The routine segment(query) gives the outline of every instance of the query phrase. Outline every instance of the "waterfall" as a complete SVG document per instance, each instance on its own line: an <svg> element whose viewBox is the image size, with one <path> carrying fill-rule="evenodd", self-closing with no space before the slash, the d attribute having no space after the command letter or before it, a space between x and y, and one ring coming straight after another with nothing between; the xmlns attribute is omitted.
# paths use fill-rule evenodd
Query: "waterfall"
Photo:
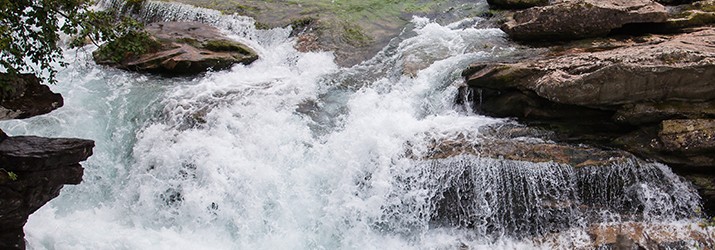
<svg viewBox="0 0 715 250"><path fill-rule="evenodd" d="M506 121L464 112L453 104L462 81L460 73L471 62L515 58L534 51L508 43L500 29L474 27L484 20L473 17L449 24L438 24L426 18L414 17L409 26L374 58L351 68L338 68L331 52L297 52L289 29L256 30L252 19L179 4L149 1L139 15L151 20L186 20L206 22L221 28L227 35L256 49L261 57L257 62L199 76L170 78L128 72L95 65L88 56L92 46L64 53L71 66L61 70L53 90L65 96L65 107L46 116L0 124L10 135L31 134L88 138L96 141L95 154L85 164L85 176L82 185L65 187L60 196L31 216L26 228L29 249L362 249L571 248L576 241L590 241L584 232L591 223L637 222L669 224L686 223L698 216L699 198L691 187L662 164L633 160L619 165L577 168L553 163L531 163L462 155L441 159L423 160L408 156L407 151L424 152L431 139L442 139ZM563 232L558 243L541 245L538 239Z"/></svg>

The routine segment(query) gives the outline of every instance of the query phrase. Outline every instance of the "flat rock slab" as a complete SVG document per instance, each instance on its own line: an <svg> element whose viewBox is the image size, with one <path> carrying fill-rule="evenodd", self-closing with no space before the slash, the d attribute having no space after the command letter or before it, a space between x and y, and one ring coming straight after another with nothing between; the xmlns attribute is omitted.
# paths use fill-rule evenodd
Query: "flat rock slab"
<svg viewBox="0 0 715 250"><path fill-rule="evenodd" d="M37 171L70 165L86 160L92 153L94 142L90 140L63 138L48 138L32 136L17 136L7 138L0 143L0 166L8 171Z"/></svg>
<svg viewBox="0 0 715 250"><path fill-rule="evenodd" d="M705 101L715 99L715 84L711 84L711 79L715 79L715 29L709 28L697 32L679 35L661 43L618 48L599 52L570 54L548 59L513 63L494 63L473 65L465 71L469 86L497 89L516 89L533 91L539 96L558 103L586 106L609 106L650 101L684 100L693 101Z"/></svg>
<svg viewBox="0 0 715 250"><path fill-rule="evenodd" d="M501 28L513 39L520 41L541 41L572 40L591 37L597 37L606 35L612 31L628 24L645 23L661 23L667 21L668 13L664 6L649 0L562 0L548 6L536 7L516 12Z"/></svg>

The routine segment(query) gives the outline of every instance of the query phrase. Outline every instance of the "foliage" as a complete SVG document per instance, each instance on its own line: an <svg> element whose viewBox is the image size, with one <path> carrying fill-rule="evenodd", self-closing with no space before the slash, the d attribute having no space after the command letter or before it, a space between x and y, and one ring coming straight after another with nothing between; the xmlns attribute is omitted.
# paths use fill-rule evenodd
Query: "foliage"
<svg viewBox="0 0 715 250"><path fill-rule="evenodd" d="M68 45L73 46L83 46L87 39L94 43L110 40L139 28L141 24L131 19L117 15L117 10L95 11L90 9L92 4L91 0L0 0L0 63L10 75L25 72L39 73L45 71L49 73L47 78L51 83L55 82L56 69L52 65L57 62L61 67L67 64L61 61L62 48L59 44L61 33L74 36L76 38ZM131 0L130 5L136 6L136 0Z"/></svg>
<svg viewBox="0 0 715 250"><path fill-rule="evenodd" d="M94 56L99 61L111 63L121 63L124 59L132 57L132 56L142 54L155 49L162 45L159 42L153 39L149 34L144 31L134 30L130 30L123 35L114 39L95 51Z"/></svg>
<svg viewBox="0 0 715 250"><path fill-rule="evenodd" d="M17 174L13 173L15 172L9 171L11 172L7 172L9 179L13 181L16 181L18 178Z"/></svg>
<svg viewBox="0 0 715 250"><path fill-rule="evenodd" d="M11 171L6 171L4 168L0 168L0 174L6 174L8 176L7 178L13 181L17 181L18 177L19 176L15 173ZM1 178L0 178L1 181L3 179Z"/></svg>

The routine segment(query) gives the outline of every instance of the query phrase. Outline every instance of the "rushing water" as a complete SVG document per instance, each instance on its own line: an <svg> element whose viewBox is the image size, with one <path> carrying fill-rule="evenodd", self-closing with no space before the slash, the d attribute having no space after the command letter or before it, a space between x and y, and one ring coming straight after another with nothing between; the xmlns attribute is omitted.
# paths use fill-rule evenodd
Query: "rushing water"
<svg viewBox="0 0 715 250"><path fill-rule="evenodd" d="M353 68L338 68L330 52L300 53L293 48L294 40L287 29L255 30L251 19L186 6L153 3L144 10L146 17L180 20L200 20L224 29L230 36L255 48L262 58L248 66L238 65L229 70L190 78L168 78L127 72L95 65L89 58L90 47L65 52L70 66L60 71L58 84L51 87L65 97L65 107L46 115L26 120L6 122L1 125L10 135L31 134L95 139L95 154L85 164L84 183L64 188L61 195L32 215L25 228L29 249L429 249L570 247L587 246L590 240L583 229L591 223L610 223L635 220L650 223L680 223L698 214L699 196L666 166L638 161L601 168L575 168L551 163L532 163L487 159L466 155L440 160L418 160L432 139L442 139L465 133L477 133L479 127L506 121L472 114L454 105L461 72L470 62L518 57L529 50L509 45L500 30L473 28L483 19L473 18L442 26L419 16L375 58ZM548 244L537 244L537 238L556 232L566 232ZM407 157L408 150L419 157Z"/></svg>

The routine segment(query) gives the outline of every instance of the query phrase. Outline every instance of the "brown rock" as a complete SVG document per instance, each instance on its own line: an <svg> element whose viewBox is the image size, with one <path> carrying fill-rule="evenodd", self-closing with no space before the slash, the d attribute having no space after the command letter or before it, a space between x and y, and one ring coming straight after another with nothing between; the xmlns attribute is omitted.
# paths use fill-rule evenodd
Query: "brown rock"
<svg viewBox="0 0 715 250"><path fill-rule="evenodd" d="M95 53L95 61L101 64L106 64L129 70L142 71L180 75L201 73L211 69L216 70L226 69L237 63L249 64L258 59L256 52L245 45L227 38L218 29L205 24L193 22L160 22L147 25L146 31L151 35L150 39L159 43L158 47L153 45L145 54L125 56L120 62L106 59L99 53ZM101 47L98 51L102 51Z"/></svg>
<svg viewBox="0 0 715 250"><path fill-rule="evenodd" d="M711 102L697 102L675 101L669 102L648 102L624 105L617 111L613 118L617 122L627 123L633 125L644 125L657 123L663 120L684 119L715 118L715 103Z"/></svg>
<svg viewBox="0 0 715 250"><path fill-rule="evenodd" d="M63 99L61 95L52 92L47 85L42 85L39 78L31 74L24 74L12 75L5 73L0 73L0 82L9 89L1 91L0 98L0 120L15 119L22 119L44 114L63 106Z"/></svg>
<svg viewBox="0 0 715 250"><path fill-rule="evenodd" d="M539 96L557 103L594 107L611 107L615 105L653 101L685 100L692 101L703 101L715 99L715 85L709 83L715 76L715 29L711 28L697 32L675 36L670 40L659 44L627 47L604 51L588 53L581 53L528 62L474 65L466 71L469 86L497 89L516 89L533 92Z"/></svg>
<svg viewBox="0 0 715 250"><path fill-rule="evenodd" d="M501 27L512 39L522 41L540 41L571 40L590 37L597 37L606 35L615 29L621 28L626 24L649 23L661 23L667 20L667 10L661 5L649 0L574 0L572 1L559 1L552 5L541 7L535 7L517 12Z"/></svg>
<svg viewBox="0 0 715 250"><path fill-rule="evenodd" d="M703 171L710 172L712 167L715 166L715 120L711 119L700 119L690 120L685 119L681 120L668 120L662 121L661 125L640 129L627 135L618 138L617 141L630 151L647 157L671 164L689 172L695 171L699 172Z"/></svg>

